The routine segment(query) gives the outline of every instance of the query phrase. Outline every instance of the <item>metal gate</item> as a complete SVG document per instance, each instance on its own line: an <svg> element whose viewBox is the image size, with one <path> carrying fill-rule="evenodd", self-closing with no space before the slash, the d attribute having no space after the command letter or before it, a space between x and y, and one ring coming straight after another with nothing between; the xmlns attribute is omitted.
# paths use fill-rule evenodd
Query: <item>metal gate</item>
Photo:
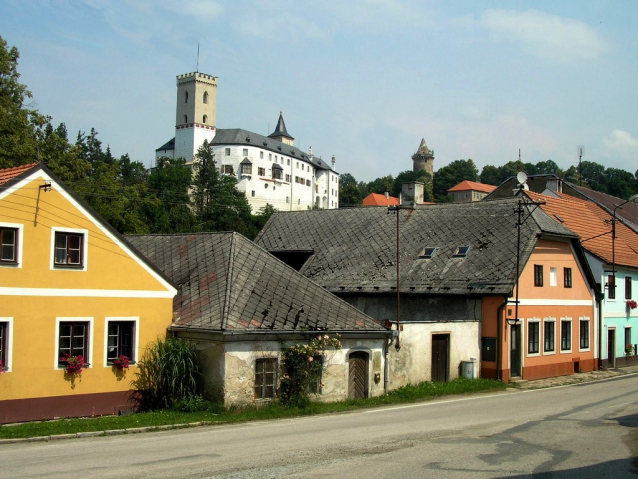
<svg viewBox="0 0 638 479"><path fill-rule="evenodd" d="M359 398L366 398L368 395L368 353L361 351L356 351L349 354L349 373L348 398L358 399Z"/></svg>

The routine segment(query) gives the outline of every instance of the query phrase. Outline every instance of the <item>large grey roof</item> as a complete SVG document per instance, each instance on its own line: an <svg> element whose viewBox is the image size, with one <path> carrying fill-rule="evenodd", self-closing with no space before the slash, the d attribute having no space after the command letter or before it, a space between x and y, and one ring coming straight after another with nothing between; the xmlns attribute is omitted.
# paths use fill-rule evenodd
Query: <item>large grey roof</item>
<svg viewBox="0 0 638 479"><path fill-rule="evenodd" d="M329 165L320 158L312 156L293 146L285 144L277 140L242 129L217 129L215 136L211 143L214 145L231 145L254 146L280 154L282 153L299 159L312 165L317 169L330 170L335 171Z"/></svg>
<svg viewBox="0 0 638 479"><path fill-rule="evenodd" d="M131 235L126 238L151 261L168 275L179 290L174 302L174 308L179 317L173 324L189 328L215 331L250 330L294 331L313 330L352 331L358 330L377 331L386 330L382 325L295 271L263 249L237 233L203 233L199 234L164 235Z"/></svg>
<svg viewBox="0 0 638 479"><path fill-rule="evenodd" d="M518 200L509 199L485 202L418 206L413 210L400 210L400 276L402 293L470 294L509 294L515 285L517 237L515 208ZM269 251L313 251L314 255L302 266L301 273L334 293L367 293L396 292L396 215L388 213L385 208L350 208L346 209L274 213L255 241ZM555 235L576 239L575 234L552 219L541 209L532 207L534 213L521 227L521 266L527 261L540 235ZM432 259L420 259L419 255L425 247L436 247L437 251ZM453 256L458 246L472 246L466 258Z"/></svg>

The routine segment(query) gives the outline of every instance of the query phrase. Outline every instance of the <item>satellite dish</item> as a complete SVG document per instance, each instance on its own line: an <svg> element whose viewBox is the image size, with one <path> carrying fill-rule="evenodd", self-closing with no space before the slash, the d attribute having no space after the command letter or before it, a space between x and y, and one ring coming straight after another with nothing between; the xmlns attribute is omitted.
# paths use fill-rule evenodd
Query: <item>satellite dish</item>
<svg viewBox="0 0 638 479"><path fill-rule="evenodd" d="M526 173L522 172L517 173L517 179L519 183L521 185L525 183L527 179L527 177Z"/></svg>

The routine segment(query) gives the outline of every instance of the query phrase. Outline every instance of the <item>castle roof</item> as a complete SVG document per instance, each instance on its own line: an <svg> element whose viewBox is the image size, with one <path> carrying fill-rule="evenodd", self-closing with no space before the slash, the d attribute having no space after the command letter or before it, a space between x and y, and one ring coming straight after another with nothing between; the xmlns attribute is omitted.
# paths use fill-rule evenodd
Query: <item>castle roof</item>
<svg viewBox="0 0 638 479"><path fill-rule="evenodd" d="M419 155L432 156L433 152L428 148L424 138L422 138L420 145L417 151L418 156Z"/></svg>
<svg viewBox="0 0 638 479"><path fill-rule="evenodd" d="M272 134L269 135L269 138L275 138L284 137L289 139L294 140L294 138L288 134L283 118L283 115L280 111L280 114L275 130Z"/></svg>

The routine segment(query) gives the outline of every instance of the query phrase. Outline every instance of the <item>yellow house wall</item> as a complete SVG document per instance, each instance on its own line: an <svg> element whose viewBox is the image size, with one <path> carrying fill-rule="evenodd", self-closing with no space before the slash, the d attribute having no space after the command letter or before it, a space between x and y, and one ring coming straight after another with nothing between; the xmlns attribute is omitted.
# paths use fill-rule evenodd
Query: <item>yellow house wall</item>
<svg viewBox="0 0 638 479"><path fill-rule="evenodd" d="M0 374L0 400L125 391L130 389L130 381L134 378L137 366L132 364L120 379L111 367L107 365L105 355L106 331L106 318L124 317L129 318L139 317L138 327L135 333L138 337L134 360L142 357L148 345L160 337L165 337L166 329L170 324L171 299L108 298L38 297L14 297L3 297L0 316L13 318L13 340L11 346L10 372ZM58 352L56 348L56 318L87 318L91 320L88 361L92 365L82 373L80 378L72 382L66 377L63 369L58 367Z"/></svg>
<svg viewBox="0 0 638 479"><path fill-rule="evenodd" d="M10 318L9 371L0 375L0 401L5 400L99 393L128 390L136 369L134 365L119 379L105 360L106 318L139 318L135 332L138 347L134 359L140 358L149 342L164 336L172 320L174 288L138 258L115 236L98 223L54 181L50 192L40 188L48 178L43 170L34 174L31 179L0 195L0 223L22 225L18 246L22 256L19 265L0 265L0 318ZM74 383L65 378L64 372L58 365L56 318L90 318L89 367ZM85 269L54 269L52 252L54 228L84 230L88 239Z"/></svg>

